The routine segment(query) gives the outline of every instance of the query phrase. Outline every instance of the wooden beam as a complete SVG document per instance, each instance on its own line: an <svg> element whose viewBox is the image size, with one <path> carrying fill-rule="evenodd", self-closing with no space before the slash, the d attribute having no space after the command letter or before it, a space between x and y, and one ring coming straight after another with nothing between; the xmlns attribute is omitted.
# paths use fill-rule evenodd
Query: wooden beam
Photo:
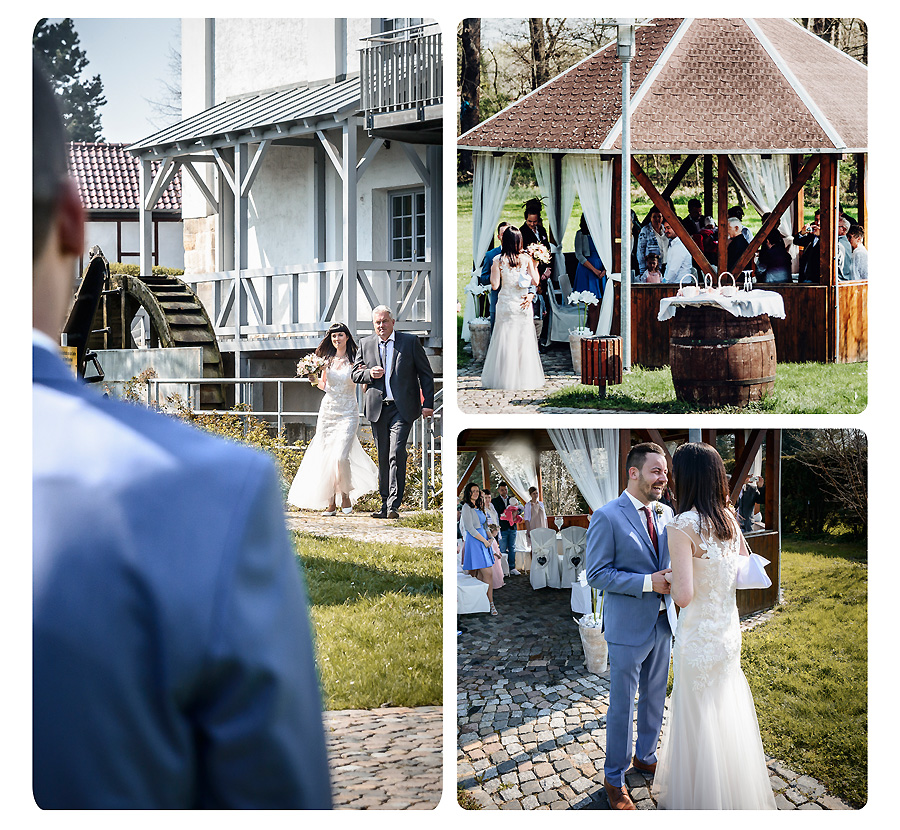
<svg viewBox="0 0 900 830"><path fill-rule="evenodd" d="M766 437L765 491L764 518L766 529L780 532L781 528L781 455L782 429L768 429Z"/></svg>
<svg viewBox="0 0 900 830"><path fill-rule="evenodd" d="M857 183L857 223L867 231L866 223L867 217L867 194L866 189L867 167L867 155L863 153L855 155ZM867 250L869 246L869 236L866 232L865 241Z"/></svg>
<svg viewBox="0 0 900 830"><path fill-rule="evenodd" d="M730 482L730 498L732 503L736 505L739 492L757 454L765 438L766 430L758 429L752 429L749 435L742 454L735 459L735 465Z"/></svg>
<svg viewBox="0 0 900 830"><path fill-rule="evenodd" d="M490 466L485 454L481 453L482 483L482 490L485 486L490 490Z"/></svg>
<svg viewBox="0 0 900 830"><path fill-rule="evenodd" d="M628 477L626 465L627 457L631 447L631 429L619 429L619 488L620 492L626 488Z"/></svg>
<svg viewBox="0 0 900 830"><path fill-rule="evenodd" d="M727 213L728 209L728 156L720 153L717 158L717 214L718 236L718 253L717 257L718 273L721 274L728 270L727 263L727 251L729 240L727 231L728 227Z"/></svg>
<svg viewBox="0 0 900 830"><path fill-rule="evenodd" d="M712 216L713 210L713 182L712 155L706 154L703 158L703 179L704 201L704 215Z"/></svg>
<svg viewBox="0 0 900 830"><path fill-rule="evenodd" d="M681 183L685 176L693 166L698 157L697 154L688 155L674 175L672 179L665 189L662 195L664 199L669 199L674 191Z"/></svg>
<svg viewBox="0 0 900 830"><path fill-rule="evenodd" d="M797 192L794 201L795 212L792 230L794 235L799 235L804 225L804 190L801 186ZM793 153L790 157L791 183L796 181L800 174L801 168L801 156Z"/></svg>
<svg viewBox="0 0 900 830"><path fill-rule="evenodd" d="M739 274L748 266L756 252L769 234L778 224L782 216L796 196L800 194L801 210L803 187L810 177L819 163L819 156L813 155L805 163L787 191L781 198L746 250L742 254L735 265L735 274Z"/></svg>
<svg viewBox="0 0 900 830"><path fill-rule="evenodd" d="M682 241L696 263L704 273L711 273L713 269L699 247L684 227L681 221L656 189L633 155L631 160L632 173L653 203L661 212L665 221L668 221L678 237Z"/></svg>
<svg viewBox="0 0 900 830"><path fill-rule="evenodd" d="M470 476L483 454L483 450L478 450L472 460L463 473L457 485L457 497L461 496L465 485L469 479Z"/></svg>

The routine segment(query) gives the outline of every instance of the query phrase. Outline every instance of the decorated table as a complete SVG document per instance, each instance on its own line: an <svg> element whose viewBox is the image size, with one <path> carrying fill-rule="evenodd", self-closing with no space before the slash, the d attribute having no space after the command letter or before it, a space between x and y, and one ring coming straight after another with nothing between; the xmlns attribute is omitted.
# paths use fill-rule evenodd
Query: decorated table
<svg viewBox="0 0 900 830"><path fill-rule="evenodd" d="M679 400L711 406L744 406L773 392L777 363L774 337L769 317L785 318L783 297L777 292L761 290L740 290L731 286L716 288L708 284L704 287L689 286L679 289L678 295L661 299L658 317L660 321L671 320L669 358L676 396Z"/></svg>

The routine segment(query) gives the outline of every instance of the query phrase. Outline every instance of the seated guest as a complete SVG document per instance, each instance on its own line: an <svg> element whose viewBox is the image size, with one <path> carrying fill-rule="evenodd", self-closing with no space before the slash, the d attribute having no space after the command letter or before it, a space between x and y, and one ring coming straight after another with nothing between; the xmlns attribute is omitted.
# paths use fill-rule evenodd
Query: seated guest
<svg viewBox="0 0 900 830"><path fill-rule="evenodd" d="M700 199L693 198L688 201L688 215L682 219L682 223L687 231L692 236L698 235L700 231L701 210L702 206Z"/></svg>
<svg viewBox="0 0 900 830"><path fill-rule="evenodd" d="M478 281L480 285L489 285L491 267L495 258L499 255L501 249L500 244L487 252L484 257L482 263L482 270ZM494 325L496 305L499 288L495 290L493 288L490 293L490 324L492 330ZM502 236L503 232L510 224L504 221L499 224L497 230L497 239L499 240Z"/></svg>
<svg viewBox="0 0 900 830"><path fill-rule="evenodd" d="M741 233L742 225L740 219L733 217L728 220L728 227L727 270L732 273L740 257L749 246L748 242Z"/></svg>
<svg viewBox="0 0 900 830"><path fill-rule="evenodd" d="M658 253L661 264L665 264L668 245L668 240L663 231L663 223L661 211L655 206L650 209L647 224L642 228L638 237L637 253L638 265L638 273L643 274L646 270L646 256L650 253Z"/></svg>
<svg viewBox="0 0 900 830"><path fill-rule="evenodd" d="M868 253L863 243L864 237L864 229L859 225L854 224L850 226L847 236L852 249L852 279L868 279L868 267L867 263Z"/></svg>
<svg viewBox="0 0 900 830"><path fill-rule="evenodd" d="M776 227L769 234L761 245L756 268L758 281L772 283L783 283L792 281L791 268L791 258L785 246L785 241Z"/></svg>
<svg viewBox="0 0 900 830"><path fill-rule="evenodd" d="M592 238L584 216L582 213L579 230L575 233L574 250L578 263L573 290L577 292L588 291L600 299L605 289L607 274Z"/></svg>
<svg viewBox="0 0 900 830"><path fill-rule="evenodd" d="M712 217L706 216L702 216L700 222L700 234L699 245L704 255L711 264L717 260L718 252L718 244L717 237L718 229Z"/></svg>
<svg viewBox="0 0 900 830"><path fill-rule="evenodd" d="M647 270L634 280L635 282L642 283L662 283L662 275L659 264L659 254L651 253L646 256ZM671 241L670 243L670 258L671 256Z"/></svg>
<svg viewBox="0 0 900 830"><path fill-rule="evenodd" d="M818 284L820 280L820 250L818 246L820 230L819 218L821 213L816 210L813 223L806 226L801 233L794 235L793 239L794 243L802 247L799 262L799 282L804 283L811 283Z"/></svg>
<svg viewBox="0 0 900 830"><path fill-rule="evenodd" d="M692 257L683 242L676 235L675 231L669 223L665 222L663 226L666 235L669 241L668 257L663 282L670 283L678 283L686 274L690 273L692 265Z"/></svg>
<svg viewBox="0 0 900 830"><path fill-rule="evenodd" d="M728 219L737 218L741 224L741 234L749 244L752 240L753 236L749 228L746 227L743 223L744 209L738 205L729 209L727 215Z"/></svg>

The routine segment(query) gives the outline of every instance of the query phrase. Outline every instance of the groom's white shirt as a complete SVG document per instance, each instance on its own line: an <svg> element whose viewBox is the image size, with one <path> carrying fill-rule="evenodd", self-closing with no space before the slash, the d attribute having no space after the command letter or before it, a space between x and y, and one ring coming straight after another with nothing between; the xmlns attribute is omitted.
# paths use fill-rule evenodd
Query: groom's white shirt
<svg viewBox="0 0 900 830"><path fill-rule="evenodd" d="M645 508L651 505L645 505L636 498L626 489L624 492L634 506L640 516L642 526L646 527L646 514L643 512ZM653 591L652 584L652 574L644 574L643 591L645 593ZM665 602L661 599L660 609L665 611Z"/></svg>

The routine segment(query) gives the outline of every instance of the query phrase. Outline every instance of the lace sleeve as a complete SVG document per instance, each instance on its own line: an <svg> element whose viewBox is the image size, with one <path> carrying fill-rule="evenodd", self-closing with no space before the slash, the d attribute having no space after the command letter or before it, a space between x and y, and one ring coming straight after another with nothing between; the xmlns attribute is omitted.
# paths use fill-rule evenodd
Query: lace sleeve
<svg viewBox="0 0 900 830"><path fill-rule="evenodd" d="M699 516L693 511L677 514L667 525L667 529L674 528L686 533L692 530L699 538L700 532Z"/></svg>

